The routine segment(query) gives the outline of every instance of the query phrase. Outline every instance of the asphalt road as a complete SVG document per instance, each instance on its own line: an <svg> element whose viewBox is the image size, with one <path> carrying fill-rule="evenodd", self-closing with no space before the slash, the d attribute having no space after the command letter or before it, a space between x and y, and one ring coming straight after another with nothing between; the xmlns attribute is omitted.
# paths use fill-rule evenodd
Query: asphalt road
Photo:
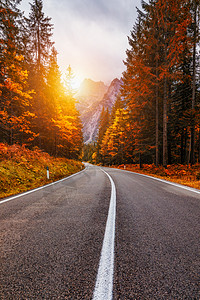
<svg viewBox="0 0 200 300"><path fill-rule="evenodd" d="M0 299L92 299L97 276L107 220L111 194L111 182L107 175L99 167L87 166L86 170L65 180L31 193L0 204ZM200 299L199 278L200 265L199 254L199 231L200 193L184 189L147 177L125 171L103 168L111 177L114 182L116 190L116 203L115 234L113 285L113 299Z"/></svg>

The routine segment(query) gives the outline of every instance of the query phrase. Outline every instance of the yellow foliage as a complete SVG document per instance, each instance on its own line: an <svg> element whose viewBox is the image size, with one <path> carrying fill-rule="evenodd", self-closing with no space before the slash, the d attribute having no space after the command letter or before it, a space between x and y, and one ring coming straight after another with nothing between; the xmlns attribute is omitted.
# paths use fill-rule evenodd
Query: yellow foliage
<svg viewBox="0 0 200 300"><path fill-rule="evenodd" d="M77 161L65 159L66 158L53 158L48 154L41 151L37 147L32 151L22 146L17 145L9 146L0 142L0 198L8 196L41 186L50 182L55 181L68 176L76 172L80 171L83 167L82 163ZM48 165L50 172L50 180L47 180L46 171Z"/></svg>
<svg viewBox="0 0 200 300"><path fill-rule="evenodd" d="M16 54L15 59L20 62L24 60L24 56L22 55L17 55Z"/></svg>

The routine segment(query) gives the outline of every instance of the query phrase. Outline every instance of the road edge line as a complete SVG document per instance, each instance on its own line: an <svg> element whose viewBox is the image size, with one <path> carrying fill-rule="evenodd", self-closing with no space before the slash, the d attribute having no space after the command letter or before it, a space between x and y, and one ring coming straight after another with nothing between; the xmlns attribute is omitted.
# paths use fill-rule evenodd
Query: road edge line
<svg viewBox="0 0 200 300"><path fill-rule="evenodd" d="M165 183L187 190L195 193L200 194L200 190L187 186L177 183L163 179L149 175L144 174L135 172L133 171L126 170L114 168L116 170L117 170L130 173L138 175L149 178Z"/></svg>
<svg viewBox="0 0 200 300"><path fill-rule="evenodd" d="M85 171L87 169L85 168L84 170L80 171L69 176L59 180L42 186L25 192L15 195L5 199L3 198L1 198L5 200L1 200L0 198L0 205L7 202L14 200L14 199L22 197L29 194L40 190L55 184L59 183L72 177Z"/></svg>
<svg viewBox="0 0 200 300"><path fill-rule="evenodd" d="M115 230L116 208L116 188L113 180L109 174L102 169L101 169L108 177L111 183L111 193L110 202L105 232L103 242L101 253L95 287L92 300L111 300L113 293L113 286L114 264L114 252L115 234Z"/></svg>

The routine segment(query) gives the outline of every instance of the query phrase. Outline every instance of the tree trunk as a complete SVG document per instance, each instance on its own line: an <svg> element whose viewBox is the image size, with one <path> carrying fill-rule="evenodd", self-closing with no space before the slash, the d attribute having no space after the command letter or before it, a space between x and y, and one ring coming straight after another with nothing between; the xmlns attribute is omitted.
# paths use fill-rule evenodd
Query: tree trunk
<svg viewBox="0 0 200 300"><path fill-rule="evenodd" d="M165 76L164 81L164 90L163 107L163 166L166 167L167 165L167 80Z"/></svg>
<svg viewBox="0 0 200 300"><path fill-rule="evenodd" d="M168 97L169 101L168 108L168 123L169 125L167 127L167 153L168 157L167 161L169 165L170 164L172 163L172 150L171 152L172 144L172 132L171 128L172 120L170 119L171 117L171 101L170 103L171 95L171 83L167 85L169 86L168 93Z"/></svg>
<svg viewBox="0 0 200 300"><path fill-rule="evenodd" d="M199 126L199 130L198 143L198 163L200 163L200 128Z"/></svg>
<svg viewBox="0 0 200 300"><path fill-rule="evenodd" d="M38 43L37 47L38 53L37 52L37 57L38 71L40 70L41 60L41 49L40 38L40 34L39 25L38 23L37 36L37 45Z"/></svg>
<svg viewBox="0 0 200 300"><path fill-rule="evenodd" d="M181 153L180 160L181 164L185 164L187 161L187 156L186 158L187 154L187 134L185 130L183 129L185 128L182 128L181 133Z"/></svg>
<svg viewBox="0 0 200 300"><path fill-rule="evenodd" d="M188 163L190 162L192 166L195 162L195 158L194 154L195 150L195 117L194 113L195 107L195 99L196 81L196 52L197 26L197 2L198 1L194 0L194 6L195 4L194 11L194 27L193 46L193 73L192 92L192 105L191 126L191 130L190 143L188 159Z"/></svg>
<svg viewBox="0 0 200 300"><path fill-rule="evenodd" d="M158 91L158 83L157 81L156 88L156 166L158 166L159 162L159 108ZM156 76L158 80L158 60L156 57Z"/></svg>
<svg viewBox="0 0 200 300"><path fill-rule="evenodd" d="M163 166L166 167L167 167L167 82L166 73L164 76L164 88L163 107ZM164 68L167 68L167 22L166 17L167 19L167 12L165 8L164 28Z"/></svg>

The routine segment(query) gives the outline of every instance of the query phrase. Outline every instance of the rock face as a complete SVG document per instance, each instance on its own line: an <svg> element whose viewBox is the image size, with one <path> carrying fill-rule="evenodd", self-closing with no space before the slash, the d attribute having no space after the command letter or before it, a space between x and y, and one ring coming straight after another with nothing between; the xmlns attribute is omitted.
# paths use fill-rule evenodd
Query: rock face
<svg viewBox="0 0 200 300"><path fill-rule="evenodd" d="M108 108L110 112L115 102L120 89L121 84L121 80L115 78L111 83L109 87L105 86L104 82L95 82L89 79L84 80L82 84L79 92L76 97L78 101L77 105L77 109L79 110L83 126L83 130L84 142L87 144L93 141L95 141L98 133L98 128L100 115L103 107L106 109Z"/></svg>
<svg viewBox="0 0 200 300"><path fill-rule="evenodd" d="M77 108L80 112L81 114L81 111L86 109L93 105L96 102L100 101L106 92L108 88L102 81L96 82L90 79L85 79L82 83L80 87L79 91L76 95L77 101L78 99Z"/></svg>

